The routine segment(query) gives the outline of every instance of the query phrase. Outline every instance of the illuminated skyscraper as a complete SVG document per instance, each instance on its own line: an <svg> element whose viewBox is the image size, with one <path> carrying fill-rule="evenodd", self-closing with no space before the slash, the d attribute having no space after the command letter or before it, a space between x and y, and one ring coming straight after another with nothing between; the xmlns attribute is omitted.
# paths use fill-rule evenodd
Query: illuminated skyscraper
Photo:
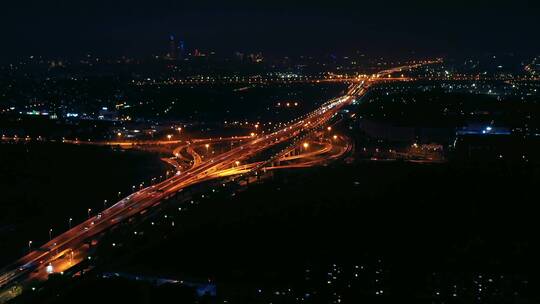
<svg viewBox="0 0 540 304"><path fill-rule="evenodd" d="M175 37L173 36L175 35L170 35L169 40L169 50L168 57L173 60L177 59L177 52L178 50Z"/></svg>
<svg viewBox="0 0 540 304"><path fill-rule="evenodd" d="M185 45L184 41L180 40L178 44L178 54L179 58L183 58L185 54Z"/></svg>

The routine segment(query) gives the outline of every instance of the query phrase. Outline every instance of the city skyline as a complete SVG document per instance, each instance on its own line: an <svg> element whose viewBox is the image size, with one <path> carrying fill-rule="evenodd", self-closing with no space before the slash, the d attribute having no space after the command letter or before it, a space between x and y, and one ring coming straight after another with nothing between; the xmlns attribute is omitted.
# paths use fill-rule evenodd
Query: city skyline
<svg viewBox="0 0 540 304"><path fill-rule="evenodd" d="M510 7L507 1L445 2L432 3L421 1L402 3L398 1L366 2L341 1L330 3L297 2L290 4L279 1L270 5L262 3L243 1L225 4L211 1L189 2L160 1L149 3L141 1L93 1L81 5L60 0L53 2L26 1L8 4L0 22L4 45L0 52L3 61L33 55L38 56L75 57L90 53L102 56L144 56L157 55L167 50L164 42L171 35L175 35L196 48L231 53L235 51L264 52L277 55L293 55L302 54L317 55L354 50L384 56L395 56L402 53L440 56L485 53L517 52L528 55L538 50L540 43L534 36L539 25L539 4L531 1L514 1ZM32 5L35 10L26 10L27 5Z"/></svg>

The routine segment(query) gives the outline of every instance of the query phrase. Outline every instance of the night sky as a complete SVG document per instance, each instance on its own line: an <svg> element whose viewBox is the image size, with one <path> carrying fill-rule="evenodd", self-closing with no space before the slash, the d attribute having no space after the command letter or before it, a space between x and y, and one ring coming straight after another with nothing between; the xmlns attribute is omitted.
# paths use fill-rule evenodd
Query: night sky
<svg viewBox="0 0 540 304"><path fill-rule="evenodd" d="M60 56L78 56L88 53L105 56L142 56L167 52L167 37L172 33L186 41L186 47L223 52L243 51L248 52L260 51L278 55L319 54L357 50L371 54L388 55L413 52L429 55L441 55L492 52L513 52L536 55L540 49L540 6L537 1L428 1L308 1L199 1L131 0L87 1L73 0L23 1L4 1L0 14L0 33L2 38L0 60L10 60L29 55Z"/></svg>

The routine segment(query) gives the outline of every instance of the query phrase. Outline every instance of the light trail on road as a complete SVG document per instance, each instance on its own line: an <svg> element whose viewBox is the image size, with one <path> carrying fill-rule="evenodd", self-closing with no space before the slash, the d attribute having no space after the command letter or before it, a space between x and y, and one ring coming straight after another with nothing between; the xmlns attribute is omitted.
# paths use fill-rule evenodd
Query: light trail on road
<svg viewBox="0 0 540 304"><path fill-rule="evenodd" d="M418 65L413 66L401 67L381 72L363 81L351 85L345 95L329 100L313 111L295 120L286 126L269 134L252 137L240 138L244 141L236 147L217 156L204 159L197 157L194 166L163 181L140 190L132 194L106 209L98 216L93 216L63 233L53 238L48 242L30 252L12 264L3 268L0 272L0 286L7 287L17 283L24 286L33 280L44 280L52 270L46 266L52 266L54 272L61 272L89 257L88 244L113 226L151 207L181 190L192 185L215 178L246 173L259 168L258 164L242 164L247 160L270 148L282 143L293 140L299 136L325 126L341 110L352 103L355 99L364 95L370 86L386 76L396 72L417 67ZM71 257L70 263L61 262L58 254L64 252L75 252L76 258ZM289 167L301 166L303 164L288 164ZM302 166L309 166L309 162Z"/></svg>

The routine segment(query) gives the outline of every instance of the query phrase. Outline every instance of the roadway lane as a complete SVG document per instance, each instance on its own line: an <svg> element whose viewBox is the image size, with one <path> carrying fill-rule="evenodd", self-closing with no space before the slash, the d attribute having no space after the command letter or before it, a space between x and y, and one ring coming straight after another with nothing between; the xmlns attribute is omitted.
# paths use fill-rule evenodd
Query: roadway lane
<svg viewBox="0 0 540 304"><path fill-rule="evenodd" d="M322 105L317 109L307 114L285 127L270 134L250 139L233 149L206 160L197 160L198 165L159 183L143 189L128 196L105 210L99 215L94 216L69 230L57 236L39 248L30 252L14 263L3 268L0 272L0 286L8 286L16 282L23 285L36 276L31 274L37 270L46 279L46 266L58 259L57 253L71 250L77 251L79 256L84 257L88 255L88 250L85 245L113 226L157 204L164 199L189 186L220 176L220 173L234 174L234 172L241 173L251 170L238 165L240 163L269 148L290 140L297 136L318 128L327 123L344 107L352 103L354 99L365 94L368 88L379 79L396 71L418 66L410 66L384 71L365 81L352 85L344 96L330 100Z"/></svg>

